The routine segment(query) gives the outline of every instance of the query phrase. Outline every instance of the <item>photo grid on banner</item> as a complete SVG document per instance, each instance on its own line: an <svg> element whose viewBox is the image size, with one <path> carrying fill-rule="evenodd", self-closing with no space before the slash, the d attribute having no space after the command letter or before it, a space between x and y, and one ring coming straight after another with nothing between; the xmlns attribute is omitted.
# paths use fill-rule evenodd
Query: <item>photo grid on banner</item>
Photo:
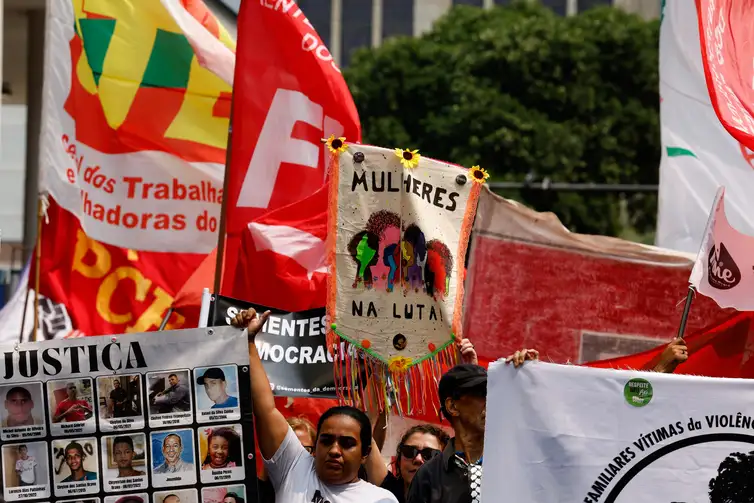
<svg viewBox="0 0 754 503"><path fill-rule="evenodd" d="M212 503L256 501L257 489L247 341L245 332L229 327L63 340L3 347L0 393L0 422L3 498L6 502L84 501L88 503Z"/></svg>

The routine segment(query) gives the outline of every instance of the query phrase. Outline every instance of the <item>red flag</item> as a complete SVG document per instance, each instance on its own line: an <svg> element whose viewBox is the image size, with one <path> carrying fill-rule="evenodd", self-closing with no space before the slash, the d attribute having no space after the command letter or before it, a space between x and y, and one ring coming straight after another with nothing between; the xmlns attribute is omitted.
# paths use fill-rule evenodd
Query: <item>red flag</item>
<svg viewBox="0 0 754 503"><path fill-rule="evenodd" d="M325 304L326 288L325 244L327 233L327 208L328 186L326 185L307 198L269 213L248 224L243 234L242 248L234 280L234 291L243 293L244 300L291 311L299 311L321 307Z"/></svg>
<svg viewBox="0 0 754 503"><path fill-rule="evenodd" d="M742 378L754 378L754 361L750 362L749 358L754 340L751 323L754 314L746 312L736 314L722 322L698 331L685 338L689 353L689 359L674 371L679 374L698 375L713 377ZM605 368L651 370L656 366L666 345L661 345L656 348L640 353L612 359L586 363L586 366Z"/></svg>
<svg viewBox="0 0 754 503"><path fill-rule="evenodd" d="M225 270L222 293L249 300L249 293L266 305L276 305L259 292L235 291L236 261L249 223L271 210L282 207L309 196L322 186L325 180L325 160L328 154L320 140L332 134L346 137L349 142L360 141L360 125L355 105L343 78L331 55L301 10L292 2L251 2L242 2L238 18L238 38L234 96L232 154L227 193L227 239Z"/></svg>
<svg viewBox="0 0 754 503"><path fill-rule="evenodd" d="M751 63L754 58L754 49L749 42L754 36L754 0L697 0L702 60L711 101L718 117L727 131L741 143L750 149L754 149L754 114L752 110L754 103L754 90L751 86L754 76L754 67Z"/></svg>
<svg viewBox="0 0 754 503"><path fill-rule="evenodd" d="M185 272L195 269L204 256L199 254L155 252L129 250L95 241L84 232L78 219L71 213L60 207L51 197L48 210L49 224L45 225L41 234L42 244L40 294L64 305L71 319L73 327L88 335L113 334L156 330L173 300L173 295L183 282ZM183 315L173 312L166 329L184 328L188 326ZM36 266L32 260L31 271Z"/></svg>

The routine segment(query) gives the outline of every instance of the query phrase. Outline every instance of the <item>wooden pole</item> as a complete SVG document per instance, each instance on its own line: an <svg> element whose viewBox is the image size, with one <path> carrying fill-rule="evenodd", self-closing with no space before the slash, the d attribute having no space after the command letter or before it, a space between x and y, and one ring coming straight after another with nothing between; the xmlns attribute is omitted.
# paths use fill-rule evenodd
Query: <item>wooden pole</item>
<svg viewBox="0 0 754 503"><path fill-rule="evenodd" d="M229 174L231 163L231 153L233 126L234 98L234 94L231 94L231 109L229 119L228 135L226 153L226 160L224 172L223 189L223 201L221 205L221 212L219 226L215 276L214 281L214 293L219 296L222 281L223 263L225 250L226 224L226 219L229 194Z"/></svg>
<svg viewBox="0 0 754 503"><path fill-rule="evenodd" d="M42 241L42 223L44 216L44 209L42 197L40 195L38 202L38 215L37 230L36 251L34 293L34 310L33 314L34 318L33 330L31 338L31 342L36 342L39 323L39 297L40 275L40 268Z"/></svg>

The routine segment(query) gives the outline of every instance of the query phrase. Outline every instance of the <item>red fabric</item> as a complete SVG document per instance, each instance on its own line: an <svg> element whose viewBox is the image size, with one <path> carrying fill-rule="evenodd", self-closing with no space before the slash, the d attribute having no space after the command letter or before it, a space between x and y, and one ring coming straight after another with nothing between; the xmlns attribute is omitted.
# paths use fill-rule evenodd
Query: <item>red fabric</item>
<svg viewBox="0 0 754 503"><path fill-rule="evenodd" d="M512 241L493 235L475 235L467 281L464 308L464 335L473 341L480 357L492 360L525 347L538 349L543 360L559 363L586 361L600 359L599 354L613 354L613 343L623 355L633 340L643 344L636 352L646 349L653 339L658 345L671 340L677 331L684 305L691 267L670 267L583 253L568 249ZM722 310L710 299L698 294L693 302L686 333L693 333L709 325L727 319L733 310ZM588 342L601 340L596 351Z"/></svg>
<svg viewBox="0 0 754 503"><path fill-rule="evenodd" d="M125 249L100 243L85 235L77 218L50 198L49 223L42 227L42 256L40 264L40 293L66 306L74 327L87 335L103 335L156 330L173 300L173 296L186 279L183 272L194 270L204 258L204 254L167 253L139 251L130 253ZM181 315L174 312L166 329L186 328L186 319ZM35 271L35 260L30 270Z"/></svg>
<svg viewBox="0 0 754 503"><path fill-rule="evenodd" d="M751 63L754 58L754 48L750 42L754 37L754 0L697 0L700 40L704 70L711 101L718 117L726 130L742 144L750 149L754 149L754 114L752 110L754 106L754 90L751 85L754 78L754 67Z"/></svg>
<svg viewBox="0 0 754 503"><path fill-rule="evenodd" d="M217 256L217 247L211 253L207 255L176 294L173 306L176 309L197 307L201 305L202 292L204 288L213 288Z"/></svg>
<svg viewBox="0 0 754 503"><path fill-rule="evenodd" d="M268 2L248 1L242 2L238 18L238 36L234 97L232 153L227 192L227 242L222 294L247 300L249 293L244 284L235 281L236 265L248 223L273 209L280 208L309 196L324 184L326 151L320 140L332 134L346 137L348 142L359 142L361 133L357 110L344 80L331 55L299 8L292 2ZM265 300L256 293L255 299Z"/></svg>
<svg viewBox="0 0 754 503"><path fill-rule="evenodd" d="M269 227L258 228L256 236L248 227L243 233L242 249L236 271L234 292L243 293L244 300L289 311L300 311L322 307L325 303L327 274L324 268L324 248L327 232L327 209L328 187L323 186L311 196L259 218L252 225ZM260 239L282 249L283 253L258 247Z"/></svg>

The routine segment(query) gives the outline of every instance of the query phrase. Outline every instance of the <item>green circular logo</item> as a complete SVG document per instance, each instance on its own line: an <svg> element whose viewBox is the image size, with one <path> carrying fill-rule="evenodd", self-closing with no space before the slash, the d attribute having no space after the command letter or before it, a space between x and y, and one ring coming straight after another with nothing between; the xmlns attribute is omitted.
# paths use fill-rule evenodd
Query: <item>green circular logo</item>
<svg viewBox="0 0 754 503"><path fill-rule="evenodd" d="M651 400L653 396L653 390L650 382L641 378L635 378L630 380L625 384L624 391L624 396L627 403L635 407L642 407L648 404Z"/></svg>

